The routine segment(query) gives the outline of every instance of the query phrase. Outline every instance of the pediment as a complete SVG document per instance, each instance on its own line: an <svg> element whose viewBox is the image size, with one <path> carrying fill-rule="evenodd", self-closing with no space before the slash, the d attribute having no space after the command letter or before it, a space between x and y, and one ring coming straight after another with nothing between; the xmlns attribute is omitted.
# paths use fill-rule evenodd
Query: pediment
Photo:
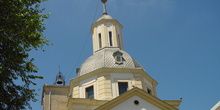
<svg viewBox="0 0 220 110"><path fill-rule="evenodd" d="M145 91L136 87L119 96L100 106L95 109L96 110L104 110L102 109L109 110L119 110L117 109L124 110L177 110L179 109L169 104L162 100L158 99L158 98L153 96L149 94ZM175 101L180 103L182 102L180 101Z"/></svg>

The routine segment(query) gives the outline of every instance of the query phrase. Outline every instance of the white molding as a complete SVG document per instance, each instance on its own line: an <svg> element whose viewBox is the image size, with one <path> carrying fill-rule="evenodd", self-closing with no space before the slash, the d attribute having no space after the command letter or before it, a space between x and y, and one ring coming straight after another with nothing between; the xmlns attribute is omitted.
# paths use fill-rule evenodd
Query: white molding
<svg viewBox="0 0 220 110"><path fill-rule="evenodd" d="M214 106L209 110L220 110L220 100L219 102L214 105L216 106Z"/></svg>
<svg viewBox="0 0 220 110"><path fill-rule="evenodd" d="M130 90L132 88L132 84L134 84L134 79L133 74L129 73L111 73L111 81L112 85L111 83L112 87L112 97L114 98L118 96L119 96L118 83L119 82L128 82L128 89Z"/></svg>
<svg viewBox="0 0 220 110"><path fill-rule="evenodd" d="M84 80L80 82L80 86L79 90L80 88L79 95L80 93L80 98L86 98L85 93L85 89L88 87L93 86L94 94L94 99L98 98L97 97L97 77L95 76L96 77L92 77L88 79Z"/></svg>

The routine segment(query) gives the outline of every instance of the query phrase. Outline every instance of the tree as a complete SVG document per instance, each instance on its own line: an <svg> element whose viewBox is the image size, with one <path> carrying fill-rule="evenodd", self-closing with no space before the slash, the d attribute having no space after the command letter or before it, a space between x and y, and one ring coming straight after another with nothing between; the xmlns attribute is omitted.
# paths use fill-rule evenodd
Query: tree
<svg viewBox="0 0 220 110"><path fill-rule="evenodd" d="M45 29L44 24L44 20L48 18L49 14L42 14L43 9L40 8L40 4L46 0L0 0L0 109L16 110L20 109L31 108L29 102L30 101L36 101L36 95L35 90L30 88L30 85L37 85L32 81L35 79L42 79L42 76L36 76L35 73L37 73L37 67L33 63L34 58L29 58L29 52L32 50L42 49L43 45L50 45L50 40L49 42L43 34L42 34ZM17 84L17 82L21 82L22 80L22 84Z"/></svg>

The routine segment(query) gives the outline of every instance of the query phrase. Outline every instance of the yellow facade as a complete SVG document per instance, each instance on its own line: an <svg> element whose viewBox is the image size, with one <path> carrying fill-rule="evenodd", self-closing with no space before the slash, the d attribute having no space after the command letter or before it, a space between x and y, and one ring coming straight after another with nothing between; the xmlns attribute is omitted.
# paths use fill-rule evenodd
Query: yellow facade
<svg viewBox="0 0 220 110"><path fill-rule="evenodd" d="M115 94L118 93L116 89L113 89L111 83L114 84L117 79L117 78L112 79L114 81L111 81L111 78L112 73L115 73L124 75L128 74L132 76L131 78L123 79L124 80L129 82L133 84L129 87L131 89L133 85L133 87L144 88L148 88L152 90L152 95L157 96L156 94L157 94L155 89L157 84L157 82L148 75L147 75L145 71L141 69L122 69L114 68L116 69L108 68L102 68L98 70L97 70L82 76L80 76L71 80L70 83L70 93L74 94L72 98L83 98L85 97L80 97L80 89L78 85L76 85L90 78L95 76L95 79L94 86L97 86L97 93L94 93L98 95L96 99L99 100L110 100L115 97L111 94ZM145 80L146 80L153 85L147 85ZM143 89L146 91L147 93L147 89ZM130 72L132 71L133 73ZM90 82L92 82L91 80Z"/></svg>
<svg viewBox="0 0 220 110"><path fill-rule="evenodd" d="M42 96L42 100L43 110L68 110L67 105L68 100L67 93L68 95L69 86L64 86L48 85L44 85L43 88Z"/></svg>

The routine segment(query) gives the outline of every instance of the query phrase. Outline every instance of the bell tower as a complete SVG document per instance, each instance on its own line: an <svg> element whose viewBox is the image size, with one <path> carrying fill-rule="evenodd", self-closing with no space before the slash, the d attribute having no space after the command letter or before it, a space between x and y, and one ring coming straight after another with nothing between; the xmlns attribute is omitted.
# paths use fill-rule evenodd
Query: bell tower
<svg viewBox="0 0 220 110"><path fill-rule="evenodd" d="M60 68L59 66L59 71L57 75L56 74L56 78L54 84L55 85L65 85L65 78L63 74L61 73Z"/></svg>
<svg viewBox="0 0 220 110"><path fill-rule="evenodd" d="M93 43L93 53L95 53L97 51L106 47L116 47L120 49L120 50L124 50L124 48L122 38L122 29L123 27L117 20L112 18L111 16L107 14L106 8L106 4L107 0L101 0L103 4L103 16L101 17L93 24L92 25L91 31Z"/></svg>

